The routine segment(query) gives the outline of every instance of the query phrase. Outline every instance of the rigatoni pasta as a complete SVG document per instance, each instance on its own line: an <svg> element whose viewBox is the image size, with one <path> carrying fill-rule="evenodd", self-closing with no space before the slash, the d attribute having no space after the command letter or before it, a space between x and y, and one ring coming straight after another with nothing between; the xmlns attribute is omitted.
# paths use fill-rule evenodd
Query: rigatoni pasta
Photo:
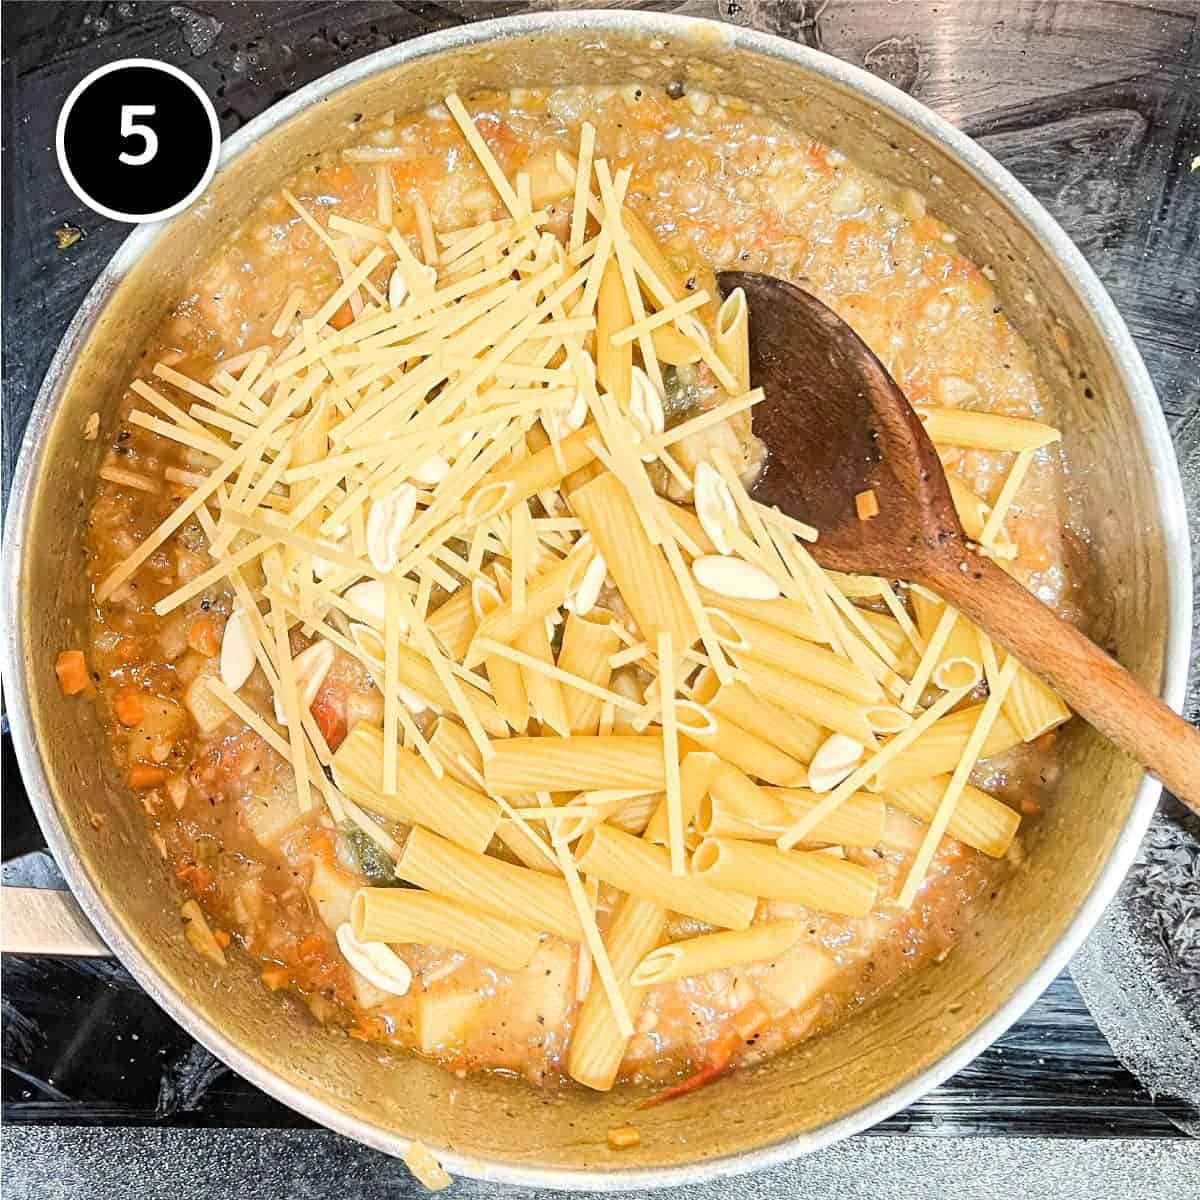
<svg viewBox="0 0 1200 1200"><path fill-rule="evenodd" d="M751 887L759 896L801 904L809 908L863 917L874 905L878 888L876 876L865 868L829 856L820 851L781 850L775 847L736 839L712 837L701 842L693 855L692 866L697 878L723 889L743 890Z"/></svg>
<svg viewBox="0 0 1200 1200"><path fill-rule="evenodd" d="M644 639L652 645L660 632L671 633L673 644L680 653L695 642L699 633L693 613L687 605L680 587L661 550L646 537L633 502L619 480L614 475L603 475L574 492L571 499L572 506L592 536L630 609Z"/></svg>
<svg viewBox="0 0 1200 1200"><path fill-rule="evenodd" d="M356 937L361 941L431 944L455 949L507 970L518 970L529 963L541 937L535 928L485 911L460 901L413 889L363 888L357 892L351 905L350 920Z"/></svg>
<svg viewBox="0 0 1200 1200"><path fill-rule="evenodd" d="M397 877L426 890L464 904L475 905L497 916L516 920L574 942L583 938L578 916L563 880L486 855L466 850L422 828L413 828L396 867Z"/></svg>
<svg viewBox="0 0 1200 1200"><path fill-rule="evenodd" d="M493 756L485 762L485 781L490 792L496 795L509 796L541 791L549 792L639 787L659 791L666 785L661 734L627 734L591 737L573 736L552 740L537 738L510 738L493 742Z"/></svg>
<svg viewBox="0 0 1200 1200"><path fill-rule="evenodd" d="M678 876L672 874L668 855L664 849L603 825L586 834L577 848L577 857L581 870L631 894L653 900L663 907L724 928L743 929L750 925L756 906L755 894L712 886L694 873Z"/></svg>
<svg viewBox="0 0 1200 1200"><path fill-rule="evenodd" d="M383 739L375 727L363 723L349 734L333 757L332 769L335 783L348 797L366 809L399 821L429 827L469 850L483 851L494 835L500 816L500 809L489 797L448 777L438 780L418 755L406 750L398 750L402 764L397 773L397 792L389 796L383 788Z"/></svg>

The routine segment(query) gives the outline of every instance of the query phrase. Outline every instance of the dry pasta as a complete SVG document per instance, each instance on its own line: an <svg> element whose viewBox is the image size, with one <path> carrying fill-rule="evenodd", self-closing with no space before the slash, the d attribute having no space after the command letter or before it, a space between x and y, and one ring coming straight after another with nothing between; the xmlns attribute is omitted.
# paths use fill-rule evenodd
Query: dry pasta
<svg viewBox="0 0 1200 1200"><path fill-rule="evenodd" d="M371 811L406 823L424 825L468 849L482 852L495 833L500 813L495 803L485 795L450 778L437 779L418 755L406 750L398 750L402 765L397 774L397 792L386 795L383 785L384 748L382 735L374 726L362 724L350 733L333 757L332 768L336 785L352 800Z"/></svg>
<svg viewBox="0 0 1200 1200"><path fill-rule="evenodd" d="M583 938L578 915L570 899L566 884L560 879L480 853L468 851L424 829L413 828L395 870L398 877L421 888L460 903L474 905L502 918L517 920L572 941Z"/></svg>
<svg viewBox="0 0 1200 1200"><path fill-rule="evenodd" d="M672 875L667 850L602 825L584 836L576 851L581 870L629 893L653 900L665 908L726 928L743 929L748 927L753 917L756 903L754 895L713 886L695 874L680 876Z"/></svg>
<svg viewBox="0 0 1200 1200"><path fill-rule="evenodd" d="M651 986L734 966L770 960L774 956L785 951L797 941L803 930L801 923L790 921L761 923L743 931L729 931L701 936L658 948L644 957L632 973L631 982L636 986Z"/></svg>
<svg viewBox="0 0 1200 1200"><path fill-rule="evenodd" d="M612 672L609 660L620 645L620 640L605 613L598 618L571 612L566 616L561 646L556 663L562 669L601 687L608 687ZM603 700L569 687L563 695L571 734L594 735L598 730Z"/></svg>
<svg viewBox="0 0 1200 1200"><path fill-rule="evenodd" d="M727 838L706 838L696 849L692 862L695 877L720 887L737 890L752 887L759 896L801 904L810 908L861 917L870 911L875 901L878 884L874 873L860 866L831 857L820 851L781 850L773 846Z"/></svg>
<svg viewBox="0 0 1200 1200"><path fill-rule="evenodd" d="M537 947L540 936L535 928L487 912L456 900L413 889L363 888L355 894L350 916L355 935L359 940L392 943L419 943L445 946L471 954L484 961L507 970L518 970L528 963Z"/></svg>

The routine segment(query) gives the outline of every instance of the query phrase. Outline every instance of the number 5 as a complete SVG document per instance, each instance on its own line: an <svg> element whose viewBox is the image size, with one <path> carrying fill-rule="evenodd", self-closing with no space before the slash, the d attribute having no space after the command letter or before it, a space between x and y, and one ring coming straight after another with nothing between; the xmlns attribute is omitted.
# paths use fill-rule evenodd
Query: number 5
<svg viewBox="0 0 1200 1200"><path fill-rule="evenodd" d="M152 105L122 105L121 112L120 137L127 138L136 136L142 138L144 145L142 150L136 154L121 152L118 156L119 161L128 165L140 166L152 160L156 155L159 143L157 133L147 125L135 123L133 118L155 116L156 108Z"/></svg>

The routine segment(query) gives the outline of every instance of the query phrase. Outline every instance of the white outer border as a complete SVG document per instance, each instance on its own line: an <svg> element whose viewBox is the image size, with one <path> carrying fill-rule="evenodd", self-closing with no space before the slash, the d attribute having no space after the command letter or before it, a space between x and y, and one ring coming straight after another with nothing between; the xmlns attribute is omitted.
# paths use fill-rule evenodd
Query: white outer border
<svg viewBox="0 0 1200 1200"><path fill-rule="evenodd" d="M1178 712L1184 699L1191 640L1192 572L1186 508L1175 452L1155 389L1131 335L1107 292L1079 249L1036 199L1009 171L945 119L894 86L836 57L769 35L710 20L662 13L608 9L541 12L462 25L412 39L349 63L273 105L231 137L221 152L226 167L263 137L344 87L443 52L575 30L600 38L607 34L702 40L709 49L747 50L789 63L873 101L883 113L949 152L997 200L1015 213L1062 274L1109 346L1133 412L1129 432L1145 449L1163 549L1167 592L1167 624L1160 695ZM487 1183L612 1193L704 1183L778 1166L857 1133L896 1113L964 1067L1018 1020L1069 961L1115 895L1129 868L1159 800L1161 786L1146 774L1138 785L1130 813L1094 886L1043 961L998 1009L937 1061L883 1095L820 1126L740 1153L664 1167L566 1169L498 1158L486 1161L440 1145L430 1147L450 1173ZM26 788L52 853L90 921L152 999L200 1043L269 1095L337 1133L393 1156L405 1152L407 1140L277 1076L266 1063L186 1005L125 932L123 915L113 910L83 866L58 814L32 729L24 635L10 619L0 630L0 662L9 685L7 698L13 742ZM73 362L122 279L152 247L161 230L143 227L128 236L93 286L63 337L31 413L10 494L0 576L0 606L18 612L26 525L49 430Z"/></svg>
<svg viewBox="0 0 1200 1200"><path fill-rule="evenodd" d="M118 222L130 224L146 224L164 220L181 212L197 200L207 188L213 177L221 154L221 138L218 119L211 99L195 80L180 68L170 63L144 58L126 58L101 66L88 74L70 92L59 114L55 136L55 150L59 169L74 195L89 209ZM207 165L199 182L186 197L169 208L145 215L124 213L101 204L86 193L71 170L65 151L65 133L67 121L80 95L95 81L117 70L128 67L137 67L161 71L181 81L201 100L212 134L212 147Z"/></svg>

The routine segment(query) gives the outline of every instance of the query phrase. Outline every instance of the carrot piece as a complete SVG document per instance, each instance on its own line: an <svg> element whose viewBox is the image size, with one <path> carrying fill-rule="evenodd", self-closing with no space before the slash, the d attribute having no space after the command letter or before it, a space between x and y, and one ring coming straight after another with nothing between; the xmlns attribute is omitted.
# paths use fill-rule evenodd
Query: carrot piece
<svg viewBox="0 0 1200 1200"><path fill-rule="evenodd" d="M277 991L287 986L289 982L289 972L285 967L279 966L265 968L261 973L262 982L272 991Z"/></svg>
<svg viewBox="0 0 1200 1200"><path fill-rule="evenodd" d="M299 959L303 961L315 957L324 949L325 943L323 938L316 934L309 934L301 941L298 947Z"/></svg>
<svg viewBox="0 0 1200 1200"><path fill-rule="evenodd" d="M152 788L162 784L167 779L167 772L165 768L141 763L136 763L129 769L128 780L130 787L141 790Z"/></svg>
<svg viewBox="0 0 1200 1200"><path fill-rule="evenodd" d="M118 693L113 702L114 713L121 724L127 727L135 726L142 722L144 715L144 706L141 696L135 691L125 690Z"/></svg>
<svg viewBox="0 0 1200 1200"><path fill-rule="evenodd" d="M353 321L354 317L353 310L348 300L330 317L328 324L336 330L341 330L348 326Z"/></svg>
<svg viewBox="0 0 1200 1200"><path fill-rule="evenodd" d="M231 943L231 938L228 932L222 929L217 929L213 931L213 938L222 949L228 948Z"/></svg>
<svg viewBox="0 0 1200 1200"><path fill-rule="evenodd" d="M877 496L873 489L868 489L855 495L855 502L858 519L865 521L879 515L880 508Z"/></svg>
<svg viewBox="0 0 1200 1200"><path fill-rule="evenodd" d="M66 695L75 695L87 689L90 683L87 667L83 652L78 650L61 651L56 659L55 668L61 690Z"/></svg>
<svg viewBox="0 0 1200 1200"><path fill-rule="evenodd" d="M216 657L220 649L220 644L212 621L208 616L198 618L191 623L187 636L187 643L192 649L206 657L211 658Z"/></svg>
<svg viewBox="0 0 1200 1200"><path fill-rule="evenodd" d="M641 1143L640 1134L635 1126L629 1125L610 1128L607 1132L607 1143L611 1149L617 1150L635 1147Z"/></svg>
<svg viewBox="0 0 1200 1200"><path fill-rule="evenodd" d="M943 225L933 217L925 216L913 221L910 227L913 234L917 239L924 241L940 241Z"/></svg>

